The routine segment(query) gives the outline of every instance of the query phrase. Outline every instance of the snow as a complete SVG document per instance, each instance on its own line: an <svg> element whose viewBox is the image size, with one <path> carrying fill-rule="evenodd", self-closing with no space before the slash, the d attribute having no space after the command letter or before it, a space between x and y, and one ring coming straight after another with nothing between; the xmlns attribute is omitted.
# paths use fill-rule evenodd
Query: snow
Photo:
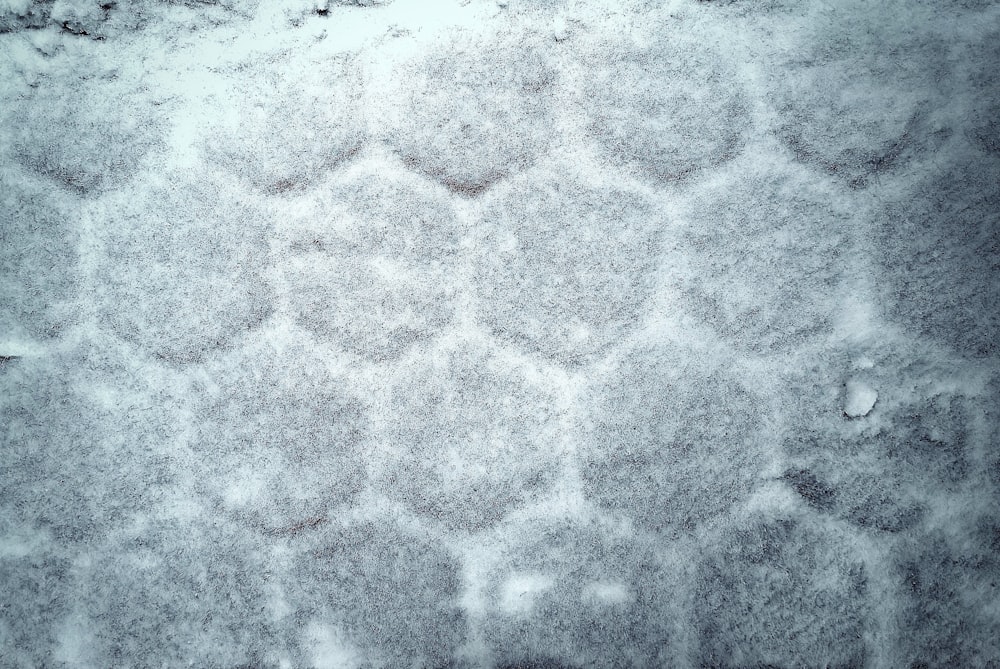
<svg viewBox="0 0 1000 669"><path fill-rule="evenodd" d="M846 396L844 408L844 412L848 417L855 418L866 416L872 409L877 401L878 395L877 391L873 388L861 381L851 380L846 383Z"/></svg>
<svg viewBox="0 0 1000 669"><path fill-rule="evenodd" d="M536 597L554 585L553 578L531 574L518 574L511 577L504 585L501 606L506 613L517 613L530 614L534 606L534 601Z"/></svg>
<svg viewBox="0 0 1000 669"><path fill-rule="evenodd" d="M0 665L14 667L813 667L988 667L1000 664L1000 611L996 603L1000 525L1000 134L1000 6L995 1L577 0L212 0L0 0L0 585Z"/></svg>

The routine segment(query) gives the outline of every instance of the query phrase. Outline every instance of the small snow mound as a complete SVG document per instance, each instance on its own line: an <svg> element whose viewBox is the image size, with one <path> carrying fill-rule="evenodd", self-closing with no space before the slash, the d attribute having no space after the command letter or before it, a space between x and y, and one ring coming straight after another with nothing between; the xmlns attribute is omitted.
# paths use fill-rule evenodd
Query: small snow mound
<svg viewBox="0 0 1000 669"><path fill-rule="evenodd" d="M552 24L552 32L554 39L558 42L565 41L569 36L569 30L565 19L561 17L557 17Z"/></svg>
<svg viewBox="0 0 1000 669"><path fill-rule="evenodd" d="M866 384L859 381L852 380L847 382L846 387L846 399L844 409L844 414L852 418L856 418L866 416L872 409L877 400L878 392Z"/></svg>
<svg viewBox="0 0 1000 669"><path fill-rule="evenodd" d="M857 369L865 370L874 368L875 363L871 358L867 356L861 356L854 361L854 367Z"/></svg>

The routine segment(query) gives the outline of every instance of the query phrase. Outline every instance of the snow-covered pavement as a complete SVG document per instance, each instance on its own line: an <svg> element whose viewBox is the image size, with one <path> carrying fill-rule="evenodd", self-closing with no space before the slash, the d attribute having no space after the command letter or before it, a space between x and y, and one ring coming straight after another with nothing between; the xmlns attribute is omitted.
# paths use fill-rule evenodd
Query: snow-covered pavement
<svg viewBox="0 0 1000 669"><path fill-rule="evenodd" d="M318 4L296 0L0 0L0 667L732 667L1000 667L1000 4L986 0L727 0L405 0Z"/></svg>

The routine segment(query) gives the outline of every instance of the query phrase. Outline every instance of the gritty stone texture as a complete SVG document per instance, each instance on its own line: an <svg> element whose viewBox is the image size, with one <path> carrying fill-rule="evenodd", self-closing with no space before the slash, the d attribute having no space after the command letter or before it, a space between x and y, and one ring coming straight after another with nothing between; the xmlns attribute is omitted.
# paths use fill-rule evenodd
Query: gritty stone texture
<svg viewBox="0 0 1000 669"><path fill-rule="evenodd" d="M573 179L542 180L525 175L489 197L477 261L475 285L482 304L483 320L498 337L571 367L587 363L621 340L638 322L645 299L651 292L659 243L658 226L663 224L649 203L638 194L612 186L594 187Z"/></svg>
<svg viewBox="0 0 1000 669"><path fill-rule="evenodd" d="M79 232L67 203L50 200L47 189L13 173L0 175L0 205L3 209L5 220L0 227L0 330L6 333L25 332L40 338L50 338L58 335L76 319L70 303L77 297L80 281L77 252Z"/></svg>
<svg viewBox="0 0 1000 669"><path fill-rule="evenodd" d="M771 352L794 347L831 332L834 301L839 297L853 222L849 213L836 206L827 192L789 169L743 171L694 191L685 208L683 235L686 251L698 257L698 264L667 268L690 298L684 304L736 347L755 352ZM802 272L789 275L784 259L794 256Z"/></svg>
<svg viewBox="0 0 1000 669"><path fill-rule="evenodd" d="M364 139L364 126L360 103L361 77L356 63L348 57L339 57L317 65L299 63L291 58L263 63L244 64L243 68L255 70L251 86L234 86L231 105L237 108L236 122L222 125L207 134L205 148L208 155L230 170L256 191L272 195L288 194L302 191L322 180L338 165L358 151Z"/></svg>
<svg viewBox="0 0 1000 669"><path fill-rule="evenodd" d="M124 196L107 198L90 210L102 249L95 273L101 289L96 298L102 318L114 333L157 358L174 363L188 363L203 359L209 352L230 347L237 336L259 325L270 314L272 298L266 275L269 263L266 235L270 224L261 213L237 198L221 199L205 184L192 182L173 172L154 185L148 200L138 203ZM177 327L174 317L182 312L189 321L184 328Z"/></svg>
<svg viewBox="0 0 1000 669"><path fill-rule="evenodd" d="M665 660L676 647L670 626L674 578L669 569L659 564L649 550L630 537L617 537L594 525L570 521L538 521L514 528L500 555L501 565L487 578L488 621L482 629L497 667L558 666L557 660L573 666L599 666L623 663L645 667Z"/></svg>
<svg viewBox="0 0 1000 669"><path fill-rule="evenodd" d="M904 195L891 201L874 219L878 243L872 252L882 274L881 304L889 317L912 331L914 335L929 337L965 355L981 358L996 355L1000 312L1000 283L996 279L1000 266L1000 228L996 224L996 213L1000 204L1000 160L995 156L970 151L967 161L946 163L927 171Z"/></svg>
<svg viewBox="0 0 1000 669"><path fill-rule="evenodd" d="M868 580L863 561L844 546L838 533L818 530L793 518L775 520L754 518L725 530L718 545L707 549L699 565L699 582L700 662L702 666L736 667L759 666L807 666L813 657L822 656L825 667L846 667L864 665L868 651L861 636L870 623L864 600Z"/></svg>
<svg viewBox="0 0 1000 669"><path fill-rule="evenodd" d="M742 149L750 123L743 86L732 64L709 44L685 34L683 26L672 21L638 28L641 42L616 34L587 57L588 72L581 102L591 117L587 131L597 142L606 158L615 164L627 166L655 180L668 183L681 180L734 158Z"/></svg>
<svg viewBox="0 0 1000 669"><path fill-rule="evenodd" d="M384 119L386 140L410 167L439 181L457 193L469 196L476 195L513 172L526 168L546 151L552 137L550 101L558 77L543 48L537 48L531 35L480 35L458 32L443 36L433 48L400 65L401 74L395 84L404 86L403 90L393 91L388 116Z"/></svg>
<svg viewBox="0 0 1000 669"><path fill-rule="evenodd" d="M585 398L587 427L580 452L580 464L586 495L604 509L626 515L641 526L659 532L691 531L727 511L746 497L754 486L761 451L755 432L759 399L726 373L724 367L700 367L677 351L642 348L634 351Z"/></svg>
<svg viewBox="0 0 1000 669"><path fill-rule="evenodd" d="M387 494L402 499L412 511L458 530L479 530L493 525L514 509L547 493L558 474L559 462L553 443L555 435L545 431L545 423L552 415L552 397L515 370L506 369L501 359L474 348L451 351L401 379L390 388L385 461L376 463L379 481Z"/></svg>
<svg viewBox="0 0 1000 669"><path fill-rule="evenodd" d="M323 191L305 219L289 230L290 261L283 271L289 287L290 306L298 323L321 341L333 340L351 352L375 361L394 360L415 345L430 340L447 324L453 315L455 253L461 240L461 229L450 201L437 190L411 175L362 168L333 183L329 189Z"/></svg>

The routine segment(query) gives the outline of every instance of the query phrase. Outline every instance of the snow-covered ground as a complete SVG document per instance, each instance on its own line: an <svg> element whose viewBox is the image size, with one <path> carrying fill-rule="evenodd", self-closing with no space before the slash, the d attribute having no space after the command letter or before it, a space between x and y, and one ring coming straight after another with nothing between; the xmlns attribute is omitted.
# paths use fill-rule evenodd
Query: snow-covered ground
<svg viewBox="0 0 1000 669"><path fill-rule="evenodd" d="M0 667L886 667L1000 667L1000 3L987 0L621 0L407 0L312 4L299 0L0 0Z"/></svg>

